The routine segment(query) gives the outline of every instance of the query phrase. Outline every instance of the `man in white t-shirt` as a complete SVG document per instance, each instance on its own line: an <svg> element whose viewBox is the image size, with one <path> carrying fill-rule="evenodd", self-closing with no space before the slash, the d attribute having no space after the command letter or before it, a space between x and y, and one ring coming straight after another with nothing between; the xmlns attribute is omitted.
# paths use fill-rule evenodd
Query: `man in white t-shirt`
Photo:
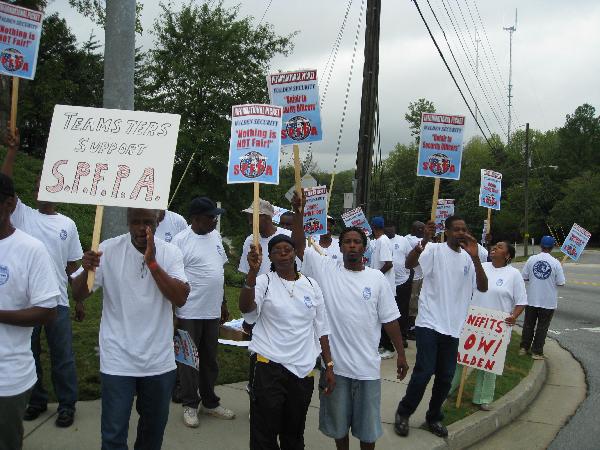
<svg viewBox="0 0 600 450"><path fill-rule="evenodd" d="M446 437L448 432L442 423L443 417L441 407L449 392L455 370L460 332L467 315L469 305L475 289L483 292L487 292L487 278L478 256L477 241L468 233L465 221L457 216L449 216L445 222L447 242L438 244L430 242L435 233L435 225L433 221L428 222L423 240L409 254L406 259L406 268L413 268L419 263L423 271L423 284L419 298L419 311L415 324L417 352L415 366L404 397L398 405L395 420L395 431L402 436L407 436L409 431L409 418L415 411L422 399L431 377L435 375L431 398L426 416L426 422L429 430L440 437Z"/></svg>
<svg viewBox="0 0 600 450"><path fill-rule="evenodd" d="M556 242L552 236L544 236L540 241L541 252L530 257L522 270L523 279L529 283L528 296L528 304L525 309L525 313L522 336L520 346L520 355L524 355L531 351L533 359L544 359L543 350L547 332L557 305L557 286L564 286L565 278L562 266L558 260L550 254Z"/></svg>
<svg viewBox="0 0 600 450"><path fill-rule="evenodd" d="M45 246L52 260L52 264L48 268L54 275L59 283L60 295L54 321L44 326L50 356L51 378L58 402L58 413L54 423L60 427L69 427L73 424L77 397L77 375L72 343L72 333L68 294L67 290L68 278L77 268L83 252L75 222L68 217L57 213L55 203L37 201L36 209L27 206L18 198L17 205L11 217L11 223L17 228L42 242ZM32 334L31 345L36 365L37 381L32 391L24 417L28 421L38 418L41 413L47 410L48 393L44 387L42 366L40 358L41 350L41 336L42 326L35 326ZM18 138L12 137L8 150L1 172L11 177L18 145ZM80 303L75 306L77 319L82 321L84 313L83 305ZM34 198L38 198L39 176L35 186Z"/></svg>
<svg viewBox="0 0 600 450"><path fill-rule="evenodd" d="M408 338L414 340L414 326L418 311L419 297L423 281L423 273L420 265L418 265L412 269L413 273L411 292L411 297L409 303L409 319L408 317L409 327ZM411 233L405 236L412 248L421 242L424 234L425 224L419 221L414 221L411 227Z"/></svg>
<svg viewBox="0 0 600 450"><path fill-rule="evenodd" d="M411 270L405 267L406 258L412 249L412 247L406 238L395 233L395 226L390 224L386 223L385 230L386 236L389 238L392 249L392 254L395 284L395 296L397 305L400 312L399 324L403 338L403 343L405 348L409 345L407 344L409 325L408 319L409 313L409 305L412 287L412 274ZM381 344L384 349L391 350L390 346L391 344L384 333L382 333L382 340Z"/></svg>
<svg viewBox="0 0 600 450"><path fill-rule="evenodd" d="M408 370L398 320L399 314L391 288L381 271L364 266L363 257L367 244L367 238L362 229L354 227L346 228L340 235L341 248L344 264L339 264L330 258L311 251L305 252L306 241L302 224L302 214L296 214L292 237L298 258L303 259L303 272L317 281L322 290L331 332L329 338L336 384L335 390L328 396L321 396L319 428L326 435L334 439L338 449L347 449L349 445L349 431L361 441L361 448L371 448L382 433L380 411L381 390L380 369L381 362L377 351L380 339L382 325L398 352L397 367L398 378L403 380ZM293 207L296 212L302 212L303 204L294 194Z"/></svg>
<svg viewBox="0 0 600 450"><path fill-rule="evenodd" d="M139 418L135 448L160 449L169 412L170 401L176 374L173 340L173 307L183 307L190 291L184 269L182 252L175 246L153 236L157 224L158 210L128 208L127 213L129 233L101 242L98 252L89 251L84 254L82 261L83 272L73 280L73 296L80 301L92 294L87 285L88 272L95 271L93 290L103 287L102 313L99 336L101 392L102 401L101 432L103 449L127 449L128 428L134 398L137 394L136 408Z"/></svg>
<svg viewBox="0 0 600 450"><path fill-rule="evenodd" d="M217 353L219 330L220 324L226 320L229 315L224 295L224 265L227 259L220 235L216 229L218 217L226 211L218 207L212 200L206 197L197 197L192 200L189 211L191 226L173 238L172 243L182 251L186 276L191 288L186 304L176 310L178 327L188 332L198 351L199 359L199 370L183 364L179 365L184 425L191 427L199 427L198 411L224 419L234 419L234 412L220 405L220 399L216 394L214 389L218 374Z"/></svg>
<svg viewBox="0 0 600 450"><path fill-rule="evenodd" d="M322 254L327 256L341 264L343 264L343 258L339 244L339 239L332 235L335 226L335 222L334 218L328 215L327 218L327 233L319 236L318 243L314 242L312 243L312 247Z"/></svg>
<svg viewBox="0 0 600 450"><path fill-rule="evenodd" d="M12 179L0 172L0 412L0 449L22 449L23 427L22 420L32 388L36 382L35 362L31 350L31 338L33 326L50 323L56 316L56 308L60 293L58 282L52 271L48 270L52 263L46 249L40 241L15 228L11 223L11 214L17 202Z"/></svg>
<svg viewBox="0 0 600 450"><path fill-rule="evenodd" d="M163 240L166 242L171 242L176 235L187 228L188 225L184 217L174 212L167 210L160 210L158 220L158 225L155 233L155 237Z"/></svg>

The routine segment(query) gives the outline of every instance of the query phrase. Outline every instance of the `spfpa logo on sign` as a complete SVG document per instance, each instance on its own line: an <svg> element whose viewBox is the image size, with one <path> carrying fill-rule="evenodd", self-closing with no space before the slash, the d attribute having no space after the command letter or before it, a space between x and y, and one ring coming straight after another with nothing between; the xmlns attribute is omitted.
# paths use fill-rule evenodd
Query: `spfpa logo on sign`
<svg viewBox="0 0 600 450"><path fill-rule="evenodd" d="M23 55L19 50L12 48L3 49L0 55L0 62L5 69L10 72L23 71L28 71L28 63L25 62Z"/></svg>
<svg viewBox="0 0 600 450"><path fill-rule="evenodd" d="M234 175L238 175L240 174L247 178L256 178L264 175L271 176L273 173L272 166L267 163L267 157L258 152L254 151L251 151L240 157L240 163L234 166Z"/></svg>
<svg viewBox="0 0 600 450"><path fill-rule="evenodd" d="M450 158L446 154L442 153L435 153L429 157L428 161L423 162L423 169L427 171L428 170L434 174L440 176L448 173L452 173L456 172L455 164L452 164Z"/></svg>
<svg viewBox="0 0 600 450"><path fill-rule="evenodd" d="M302 141L312 135L318 135L317 128L312 126L310 120L305 117L301 116L295 116L286 121L284 128L282 131L282 138L284 139L288 137L296 141Z"/></svg>

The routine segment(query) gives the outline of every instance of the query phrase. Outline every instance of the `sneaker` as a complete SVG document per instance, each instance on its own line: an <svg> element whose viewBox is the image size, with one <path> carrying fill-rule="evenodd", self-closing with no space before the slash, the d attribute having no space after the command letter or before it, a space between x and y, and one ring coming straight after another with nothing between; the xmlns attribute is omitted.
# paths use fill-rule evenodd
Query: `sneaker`
<svg viewBox="0 0 600 450"><path fill-rule="evenodd" d="M59 411L56 420L55 419L55 424L57 427L64 428L70 427L73 424L74 420L74 411Z"/></svg>
<svg viewBox="0 0 600 450"><path fill-rule="evenodd" d="M385 349L379 353L381 359L384 360L390 359L394 357L395 353L386 349Z"/></svg>
<svg viewBox="0 0 600 450"><path fill-rule="evenodd" d="M441 421L431 421L433 422L426 421L427 429L434 434L439 437L444 438L448 436L448 433L447 428L443 425Z"/></svg>
<svg viewBox="0 0 600 450"><path fill-rule="evenodd" d="M396 411L395 418L394 429L397 434L404 437L408 436L409 432L409 417L407 416L403 416L399 414Z"/></svg>
<svg viewBox="0 0 600 450"><path fill-rule="evenodd" d="M29 405L31 406L28 406L24 414L23 420L28 421L32 421L38 418L41 414L47 410L47 406L39 407L41 406L35 406Z"/></svg>
<svg viewBox="0 0 600 450"><path fill-rule="evenodd" d="M199 425L199 421L196 409L191 407L184 407L183 410L183 421L186 426L193 428L197 428Z"/></svg>
<svg viewBox="0 0 600 450"><path fill-rule="evenodd" d="M201 412L205 414L213 416L220 419L231 420L235 418L235 413L232 411L220 405L214 408L207 408L203 406L200 407Z"/></svg>
<svg viewBox="0 0 600 450"><path fill-rule="evenodd" d="M488 403L483 403L479 405L480 410L487 411L491 411L492 409L491 405Z"/></svg>
<svg viewBox="0 0 600 450"><path fill-rule="evenodd" d="M544 360L545 358L546 357L542 354L534 354L536 353L532 354L532 359L537 360Z"/></svg>
<svg viewBox="0 0 600 450"><path fill-rule="evenodd" d="M518 352L518 355L521 356L525 356L527 353L526 349L522 348L520 348Z"/></svg>

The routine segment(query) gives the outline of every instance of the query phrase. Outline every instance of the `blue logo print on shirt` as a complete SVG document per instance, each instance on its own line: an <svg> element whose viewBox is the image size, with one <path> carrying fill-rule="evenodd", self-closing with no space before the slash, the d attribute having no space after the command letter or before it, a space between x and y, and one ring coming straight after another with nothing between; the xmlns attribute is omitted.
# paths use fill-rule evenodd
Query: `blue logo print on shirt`
<svg viewBox="0 0 600 450"><path fill-rule="evenodd" d="M9 278L9 271L8 267L1 265L0 266L0 286L5 284L8 282Z"/></svg>
<svg viewBox="0 0 600 450"><path fill-rule="evenodd" d="M541 280L545 280L549 278L552 272L551 267L549 263L545 261L539 261L534 264L533 269L533 274L536 278Z"/></svg>
<svg viewBox="0 0 600 450"><path fill-rule="evenodd" d="M309 296L305 296L304 298L304 302L307 308L311 309L313 305L310 297Z"/></svg>
<svg viewBox="0 0 600 450"><path fill-rule="evenodd" d="M503 285L503 279L499 279L496 281L496 285L500 287L501 286Z"/></svg>
<svg viewBox="0 0 600 450"><path fill-rule="evenodd" d="M223 248L219 245L216 246L217 250L217 251L220 256L224 256L224 252Z"/></svg>
<svg viewBox="0 0 600 450"><path fill-rule="evenodd" d="M362 293L364 300L368 300L370 299L372 294L371 289L370 287L366 287L363 289L363 293Z"/></svg>
<svg viewBox="0 0 600 450"><path fill-rule="evenodd" d="M68 235L66 230L62 229L59 235L61 240L63 240L63 241L67 239Z"/></svg>
<svg viewBox="0 0 600 450"><path fill-rule="evenodd" d="M172 234L170 232L166 232L165 235L165 239L163 239L167 242L171 242L172 238Z"/></svg>
<svg viewBox="0 0 600 450"><path fill-rule="evenodd" d="M463 270L464 272L464 276L468 276L467 275L469 272L469 266L467 265L465 265Z"/></svg>

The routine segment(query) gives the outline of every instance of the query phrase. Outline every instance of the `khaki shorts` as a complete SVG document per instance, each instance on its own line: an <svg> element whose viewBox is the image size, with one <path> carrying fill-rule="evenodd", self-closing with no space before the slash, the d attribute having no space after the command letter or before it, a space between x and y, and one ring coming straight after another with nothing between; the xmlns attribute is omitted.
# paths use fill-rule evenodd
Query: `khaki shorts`
<svg viewBox="0 0 600 450"><path fill-rule="evenodd" d="M411 296L409 304L409 317L416 317L418 313L418 305L419 297L422 285L423 279L418 280L412 280L412 289Z"/></svg>

